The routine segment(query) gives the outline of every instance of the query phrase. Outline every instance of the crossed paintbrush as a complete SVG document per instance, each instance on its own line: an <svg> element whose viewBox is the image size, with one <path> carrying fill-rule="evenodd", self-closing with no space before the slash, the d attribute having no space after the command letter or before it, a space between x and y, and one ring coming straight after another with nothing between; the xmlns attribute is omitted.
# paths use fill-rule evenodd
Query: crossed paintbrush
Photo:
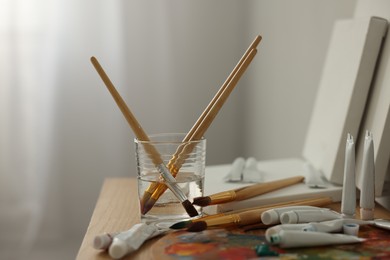
<svg viewBox="0 0 390 260"><path fill-rule="evenodd" d="M130 126L138 139L145 141L149 141L149 138L131 111L122 98L98 61L95 57L91 57L91 61L93 65L117 104L124 116ZM161 175L164 179L174 195L176 196L183 206L189 216L193 217L199 215L195 208L187 198L175 181L171 181L174 179L162 160L161 155L153 145L144 142L144 147L148 155L152 160L156 167L161 173Z"/></svg>
<svg viewBox="0 0 390 260"><path fill-rule="evenodd" d="M178 148L176 152L168 163L167 167L175 178L178 173L185 157L192 149L188 142L202 138L223 105L235 87L239 80L250 64L257 52L257 46L261 40L261 36L256 36L254 40L219 90L203 112L182 142L184 144ZM141 200L141 208L142 214L146 214L151 209L158 199L166 190L164 183L156 183L150 185L145 191Z"/></svg>
<svg viewBox="0 0 390 260"><path fill-rule="evenodd" d="M151 184L145 191L141 201L141 208L142 214L146 214L153 206L159 197L164 193L168 186L180 201L187 212L191 217L199 215L197 211L177 185L174 179L186 157L193 147L189 142L195 140L200 140L210 125L224 103L247 68L253 59L257 52L256 47L261 40L261 36L257 36L237 65L222 86L183 141L183 145L180 146L167 165L164 164L158 151L151 145L144 145L153 162L166 182ZM91 57L91 61L125 117L136 136L139 140L148 141L148 137L117 91L109 78L95 57Z"/></svg>

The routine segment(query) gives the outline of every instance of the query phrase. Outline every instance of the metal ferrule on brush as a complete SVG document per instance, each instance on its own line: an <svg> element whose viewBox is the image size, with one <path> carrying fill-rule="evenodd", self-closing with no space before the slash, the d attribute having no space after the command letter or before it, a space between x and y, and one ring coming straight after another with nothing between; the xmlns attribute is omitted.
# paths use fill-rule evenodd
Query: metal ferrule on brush
<svg viewBox="0 0 390 260"><path fill-rule="evenodd" d="M180 188L177 183L175 178L172 175L168 169L164 164L159 164L158 166L157 164L157 169L161 175L165 182L164 183L172 192L178 198L180 202L183 202L187 200L187 198L186 196Z"/></svg>
<svg viewBox="0 0 390 260"><path fill-rule="evenodd" d="M241 218L236 214L230 214L232 215L227 215L215 218L208 219L204 220L207 224L207 227L218 226L224 226L237 225L241 222Z"/></svg>
<svg viewBox="0 0 390 260"><path fill-rule="evenodd" d="M230 191L226 191L214 194L209 196L209 197L211 201L209 205L221 204L224 203L235 200L235 199L237 196L235 191L231 190Z"/></svg>

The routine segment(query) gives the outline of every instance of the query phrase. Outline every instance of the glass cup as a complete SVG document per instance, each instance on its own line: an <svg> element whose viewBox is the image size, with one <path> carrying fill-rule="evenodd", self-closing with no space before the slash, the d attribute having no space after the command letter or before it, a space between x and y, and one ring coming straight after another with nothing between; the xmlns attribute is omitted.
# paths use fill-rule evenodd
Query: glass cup
<svg viewBox="0 0 390 260"><path fill-rule="evenodd" d="M141 216L141 221L145 223L158 222L173 222L190 219L191 218L184 207L183 199L187 199L191 203L194 198L203 196L206 155L206 139L183 143L182 141L185 137L185 134L171 133L167 134L157 134L149 136L149 141L134 140L135 144L136 157L138 180L138 192L140 204ZM162 168L168 169L167 173L171 179L163 178L161 173L165 171ZM196 206L188 205L195 208L200 216L202 213L202 207ZM156 150L158 154L156 157ZM183 195L186 197L179 197Z"/></svg>

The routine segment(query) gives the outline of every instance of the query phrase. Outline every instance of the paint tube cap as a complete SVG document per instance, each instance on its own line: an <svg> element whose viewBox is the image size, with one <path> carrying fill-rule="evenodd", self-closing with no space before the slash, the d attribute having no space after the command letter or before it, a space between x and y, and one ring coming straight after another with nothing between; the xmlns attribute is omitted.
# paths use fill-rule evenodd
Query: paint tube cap
<svg viewBox="0 0 390 260"><path fill-rule="evenodd" d="M269 246L266 244L262 244L255 246L255 251L257 256L277 256L279 255L278 252L271 250Z"/></svg>
<svg viewBox="0 0 390 260"><path fill-rule="evenodd" d="M317 231L317 230L316 226L311 223L308 224L308 225L302 228L302 231L308 232L312 232Z"/></svg>
<svg viewBox="0 0 390 260"><path fill-rule="evenodd" d="M271 236L280 232L282 229L280 225L276 225L278 226L274 226L269 228L265 231L265 236L266 240L270 242L271 240Z"/></svg>
<svg viewBox="0 0 390 260"><path fill-rule="evenodd" d="M350 235L357 236L359 231L359 225L355 223L347 223L343 225L343 233L347 235Z"/></svg>
<svg viewBox="0 0 390 260"><path fill-rule="evenodd" d="M125 241L115 238L114 238L110 247L109 248L109 254L112 258L117 259L121 258L130 252L128 246Z"/></svg>
<svg viewBox="0 0 390 260"><path fill-rule="evenodd" d="M289 211L281 214L280 218L280 222L283 224L296 224L298 222L298 218L297 214L293 211Z"/></svg>
<svg viewBox="0 0 390 260"><path fill-rule="evenodd" d="M360 215L362 220L373 220L374 218L374 210L372 209L367 209L361 208L360 211Z"/></svg>
<svg viewBox="0 0 390 260"><path fill-rule="evenodd" d="M271 235L270 238L268 242L270 242L270 243L275 245L276 244L280 244L281 242L281 238L279 233L278 233Z"/></svg>
<svg viewBox="0 0 390 260"><path fill-rule="evenodd" d="M93 247L96 249L107 249L110 245L112 241L112 237L108 234L103 234L95 237L93 241Z"/></svg>
<svg viewBox="0 0 390 260"><path fill-rule="evenodd" d="M262 224L268 225L280 223L279 217L278 213L274 210L270 210L263 212L261 215L261 221L264 223Z"/></svg>

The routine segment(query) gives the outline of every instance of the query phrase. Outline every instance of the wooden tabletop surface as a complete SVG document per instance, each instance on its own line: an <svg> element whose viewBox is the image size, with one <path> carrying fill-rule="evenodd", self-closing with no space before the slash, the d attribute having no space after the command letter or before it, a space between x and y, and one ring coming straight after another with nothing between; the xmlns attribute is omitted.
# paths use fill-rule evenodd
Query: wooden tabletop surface
<svg viewBox="0 0 390 260"><path fill-rule="evenodd" d="M109 178L104 181L100 195L98 199L89 225L78 253L77 259L111 259L107 252L94 249L92 243L95 236L107 232L118 232L126 230L130 228L135 224L140 223L140 216L136 178ZM125 259L153 259L150 248L159 238L155 238L146 242L138 251L129 255ZM377 206L375 212L375 218L390 219L390 213L381 207ZM340 203L335 203L327 206L333 210L340 211Z"/></svg>

